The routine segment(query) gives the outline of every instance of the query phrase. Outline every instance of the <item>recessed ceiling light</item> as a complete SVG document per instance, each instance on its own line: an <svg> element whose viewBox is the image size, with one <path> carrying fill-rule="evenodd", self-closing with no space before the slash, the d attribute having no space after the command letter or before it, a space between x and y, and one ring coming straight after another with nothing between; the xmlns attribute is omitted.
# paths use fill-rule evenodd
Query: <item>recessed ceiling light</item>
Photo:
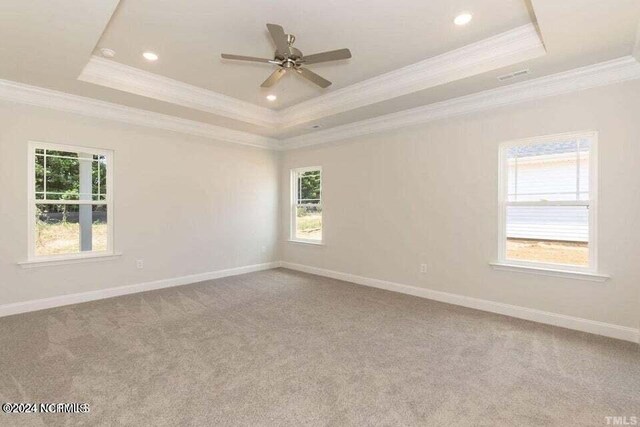
<svg viewBox="0 0 640 427"><path fill-rule="evenodd" d="M461 26L468 24L472 19L472 15L469 13L462 13L455 17L454 22L456 25Z"/></svg>
<svg viewBox="0 0 640 427"><path fill-rule="evenodd" d="M113 58L115 55L115 51L111 49L107 48L102 48L101 47L100 52L103 57L109 58Z"/></svg>
<svg viewBox="0 0 640 427"><path fill-rule="evenodd" d="M276 100L277 98L277 96L272 94L268 95L266 97L267 100L272 102Z"/></svg>
<svg viewBox="0 0 640 427"><path fill-rule="evenodd" d="M151 52L148 51L143 53L143 56L146 60L151 61L155 61L158 59L158 55L152 52Z"/></svg>

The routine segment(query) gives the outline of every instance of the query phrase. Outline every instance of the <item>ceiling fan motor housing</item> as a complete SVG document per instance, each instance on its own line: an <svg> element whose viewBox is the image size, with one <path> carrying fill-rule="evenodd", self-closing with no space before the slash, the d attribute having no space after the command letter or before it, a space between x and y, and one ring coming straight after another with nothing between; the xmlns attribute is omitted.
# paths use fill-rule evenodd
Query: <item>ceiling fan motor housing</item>
<svg viewBox="0 0 640 427"><path fill-rule="evenodd" d="M286 35L287 38L288 48L286 52L281 52L276 50L274 54L274 59L279 61L283 61L282 66L285 68L291 68L297 65L299 65L298 62L303 56L302 52L298 49L293 47L293 43L295 42L295 36L291 34Z"/></svg>

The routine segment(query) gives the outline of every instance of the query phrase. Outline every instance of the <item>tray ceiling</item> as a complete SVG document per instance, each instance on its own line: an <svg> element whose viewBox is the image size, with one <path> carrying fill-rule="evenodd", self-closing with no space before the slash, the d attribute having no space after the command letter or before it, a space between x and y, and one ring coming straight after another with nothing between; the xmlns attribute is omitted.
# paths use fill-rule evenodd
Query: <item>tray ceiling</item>
<svg viewBox="0 0 640 427"><path fill-rule="evenodd" d="M81 113L86 110L91 115L200 135L210 134L231 142L273 147L301 146L320 141L335 141L342 135L360 135L359 127L386 128L388 119L396 126L413 122L412 114L430 119L465 99L478 99L477 105L498 105L487 100L527 88L526 81L540 89L560 75L565 83L578 74L587 87L638 77L632 54L640 59L640 0L462 0L336 1L314 2L249 0L235 3L221 0L112 0L96 1L34 0L6 0L0 3L0 55L0 98L29 103ZM264 25L268 22L278 23L297 37L296 46L306 54L346 47L351 48L353 59L308 66L335 84L324 90L294 76L287 76L271 91L258 86L272 71L271 65L223 61L218 57L221 52L270 57L274 48ZM474 14L469 26L454 26L453 18L464 10ZM525 69L531 72L506 82L496 77ZM152 64L142 58L142 51L155 51L160 59ZM103 46L115 50L116 56L107 60L98 54ZM465 112L474 110L476 103L463 103ZM590 69L591 81L576 71ZM278 95L274 104L265 99L267 94ZM513 95L504 102L530 98ZM567 84L575 90L584 86Z"/></svg>
<svg viewBox="0 0 640 427"><path fill-rule="evenodd" d="M330 0L315 2L292 0L264 1L192 0L181 2L161 0L122 0L98 44L116 51L115 61L245 101L268 107L281 108L423 60L532 22L524 0L431 0L358 0L354 1ZM354 56L349 60L308 66L334 83L329 89L324 90L294 76L286 76L273 90L261 89L260 85L274 68L268 64L241 63L221 60L220 53L231 53L268 58L273 57L274 47L265 26L268 22L280 24L288 32L296 36L295 46L306 54L348 47ZM458 27L452 22L455 16L471 6L474 17L473 25ZM150 64L140 56L145 49L159 53L160 59ZM266 93L275 93L279 98L273 105L265 100Z"/></svg>

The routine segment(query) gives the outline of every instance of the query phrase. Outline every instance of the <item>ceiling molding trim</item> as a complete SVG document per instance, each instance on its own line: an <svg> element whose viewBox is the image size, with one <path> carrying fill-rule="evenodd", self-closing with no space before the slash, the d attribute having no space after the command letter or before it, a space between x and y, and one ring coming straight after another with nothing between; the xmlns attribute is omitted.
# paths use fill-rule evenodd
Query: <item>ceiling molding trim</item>
<svg viewBox="0 0 640 427"><path fill-rule="evenodd" d="M432 104L332 128L314 133L282 140L282 149L291 149L338 141L347 139L401 128L504 106L512 105L553 96L626 81L640 78L640 63L633 56L626 56L617 59L580 68L532 80Z"/></svg>
<svg viewBox="0 0 640 427"><path fill-rule="evenodd" d="M278 140L250 133L239 131L204 123L102 101L20 83L0 79L0 100L8 101L67 112L78 114L84 116L110 120L197 136L220 141L270 149L279 149L280 145Z"/></svg>
<svg viewBox="0 0 640 427"><path fill-rule="evenodd" d="M79 76L78 80L103 86L210 113L252 124L267 127L273 127L278 120L276 111L192 85L110 60L93 55Z"/></svg>
<svg viewBox="0 0 640 427"><path fill-rule="evenodd" d="M444 84L542 56L546 54L546 50L534 25L528 24L443 54L346 87L281 110L279 119L281 127L288 127L315 120L415 92Z"/></svg>
<svg viewBox="0 0 640 427"><path fill-rule="evenodd" d="M93 55L77 79L79 80L178 105L273 129L283 129L430 88L545 55L546 51L534 25L528 24L483 40L414 64L365 80L278 111L273 110L172 79Z"/></svg>

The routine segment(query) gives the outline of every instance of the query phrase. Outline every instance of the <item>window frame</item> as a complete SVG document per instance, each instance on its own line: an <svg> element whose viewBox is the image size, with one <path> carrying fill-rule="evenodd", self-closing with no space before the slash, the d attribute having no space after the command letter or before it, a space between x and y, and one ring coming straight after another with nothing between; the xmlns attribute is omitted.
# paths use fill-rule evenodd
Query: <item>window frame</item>
<svg viewBox="0 0 640 427"><path fill-rule="evenodd" d="M591 130L589 131L569 132L503 142L499 145L498 202L499 215L498 252L498 261L499 265L570 272L598 274L598 231L597 222L598 200L598 131ZM591 143L589 154L589 198L588 202L580 201L566 201L508 202L508 181L509 175L507 153L509 148L539 143L551 143L569 139L579 139L577 138L589 139ZM509 259L506 256L507 230L507 207L515 205L521 206L587 206L589 213L589 238L588 242L589 256L588 266L581 266Z"/></svg>
<svg viewBox="0 0 640 427"><path fill-rule="evenodd" d="M323 172L321 166L312 166L306 167L294 168L290 170L290 224L289 241L292 242L319 245L323 245L325 240L324 231L324 220L323 197ZM322 240L307 239L296 237L297 225L297 208L300 206L319 206L322 211ZM320 198L318 204L299 204L297 199L298 189L298 175L309 171L319 171L320 175Z"/></svg>
<svg viewBox="0 0 640 427"><path fill-rule="evenodd" d="M27 211L28 219L27 223L28 249L27 263L44 263L54 261L80 260L94 258L115 256L114 247L114 220L113 185L113 151L91 147L36 141L29 141L27 161L28 165L27 169L28 173ZM36 217L36 205L46 203L48 200L51 204L90 205L101 204L106 206L107 216L107 249L103 251L95 250L69 254L49 255L36 255ZM35 176L36 154L37 149L73 152L78 153L85 152L105 157L107 163L106 190L104 201L58 200L36 199Z"/></svg>

